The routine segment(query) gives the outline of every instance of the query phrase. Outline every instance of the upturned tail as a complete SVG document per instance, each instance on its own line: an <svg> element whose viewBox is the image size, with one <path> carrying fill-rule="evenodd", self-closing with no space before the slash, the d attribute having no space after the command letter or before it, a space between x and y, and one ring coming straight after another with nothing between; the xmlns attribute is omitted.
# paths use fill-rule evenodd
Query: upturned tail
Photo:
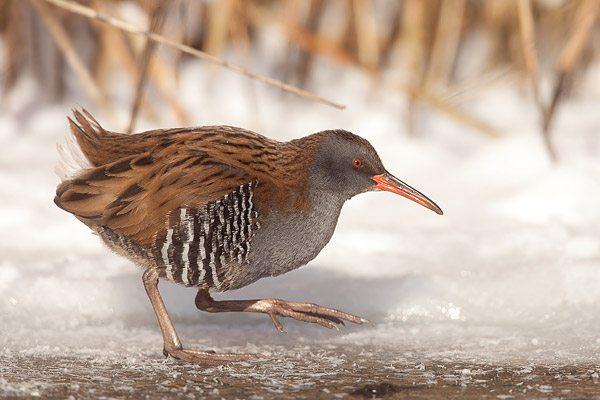
<svg viewBox="0 0 600 400"><path fill-rule="evenodd" d="M69 117L70 133L66 138L66 145L57 145L61 159L55 171L63 181L76 178L84 170L111 163L118 160L147 151L147 144L132 135L112 132L105 130L87 110L82 109L82 111L74 110L73 114L74 120Z"/></svg>

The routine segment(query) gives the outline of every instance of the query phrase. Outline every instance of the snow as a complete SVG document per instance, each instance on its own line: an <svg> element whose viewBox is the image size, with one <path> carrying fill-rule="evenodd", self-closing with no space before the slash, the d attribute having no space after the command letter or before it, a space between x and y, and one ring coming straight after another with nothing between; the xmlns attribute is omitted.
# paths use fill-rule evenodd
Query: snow
<svg viewBox="0 0 600 400"><path fill-rule="evenodd" d="M443 217L390 193L371 193L354 198L344 207L334 238L310 265L277 278L264 279L242 290L219 295L216 299L270 297L313 302L369 318L376 327L342 327L340 333L282 318L287 335L280 335L264 315L207 314L194 308L194 290L163 282L160 288L184 344L194 348L211 348L221 351L261 353L282 361L272 366L289 372L288 362L308 368L304 357L319 352L331 368L356 356L357 365L372 356L393 368L409 363L418 371L420 363L433 360L518 365L596 364L600 351L600 150L597 94L593 87L561 108L552 133L561 162L552 165L543 147L536 111L529 96L514 86L489 88L467 109L496 126L502 134L494 138L473 131L421 106L418 112L419 135L411 136L405 132L405 101L389 86L375 87L361 72L350 70L332 77L325 67L318 71L313 90L349 105L344 112L309 102L201 63L189 62L182 67L180 97L195 125L222 124L243 126L282 141L335 127L348 129L371 140L390 172L432 198L446 212ZM52 204L53 193L59 180L53 172L58 159L55 143L63 141L71 108L85 105L106 128L117 130L80 95L55 105L36 106L36 86L25 77L5 100L0 115L0 357L10 364L25 357L77 356L104 365L118 359L120 363L156 367L161 357L161 335L141 282L141 269L108 251L84 225ZM477 367L458 367L452 379L477 380ZM140 121L140 129L170 125L174 118L167 114L164 119ZM45 390L42 384L22 387L32 396ZM537 385L540 394L552 393L552 386ZM307 377L296 385L310 385ZM101 373L95 381L107 379Z"/></svg>

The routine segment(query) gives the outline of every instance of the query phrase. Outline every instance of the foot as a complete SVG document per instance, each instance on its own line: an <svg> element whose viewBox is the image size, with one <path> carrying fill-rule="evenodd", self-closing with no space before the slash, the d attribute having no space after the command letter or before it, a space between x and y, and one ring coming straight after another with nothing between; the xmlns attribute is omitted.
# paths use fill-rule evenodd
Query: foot
<svg viewBox="0 0 600 400"><path fill-rule="evenodd" d="M167 350L166 345L162 353L167 357L169 356L184 361L198 364L216 366L225 364L231 362L235 362L255 360L266 358L262 355L258 354L244 354L222 353L217 353L213 351L204 351L184 349L183 348Z"/></svg>
<svg viewBox="0 0 600 400"><path fill-rule="evenodd" d="M279 316L292 318L300 321L318 324L330 329L334 328L339 331L337 324L345 325L344 320L361 325L365 323L374 326L369 320L334 309L321 306L313 303L295 302L278 299L262 299L255 303L256 308L269 315L276 328L281 332L285 333L282 325L276 317Z"/></svg>
<svg viewBox="0 0 600 400"><path fill-rule="evenodd" d="M305 322L314 323L332 329L338 329L337 324L345 325L343 321L348 321L361 325L365 323L374 326L369 320L334 309L320 306L312 303L295 302L278 299L242 300L216 301L212 298L207 290L200 290L197 295L195 302L198 309L210 312L258 312L268 314L275 326L280 332L284 332L282 324L278 321L277 316L288 317Z"/></svg>

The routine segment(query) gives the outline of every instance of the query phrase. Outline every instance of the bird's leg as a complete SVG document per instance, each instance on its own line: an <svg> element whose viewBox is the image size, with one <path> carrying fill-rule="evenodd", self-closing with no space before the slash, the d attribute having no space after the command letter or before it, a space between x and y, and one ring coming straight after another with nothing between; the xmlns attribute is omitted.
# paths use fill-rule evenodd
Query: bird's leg
<svg viewBox="0 0 600 400"><path fill-rule="evenodd" d="M157 268L151 267L146 270L142 276L144 286L156 314L163 337L164 345L163 354L166 356L170 355L174 358L194 363L217 365L232 361L240 361L260 358L261 355L216 353L213 351L203 351L183 349L182 345L169 316L163 301L158 290L159 274Z"/></svg>
<svg viewBox="0 0 600 400"><path fill-rule="evenodd" d="M369 320L334 309L320 306L312 303L297 302L287 301L279 299L233 300L223 301L216 301L212 298L207 289L200 289L196 297L195 302L198 309L213 313L222 312L255 312L268 314L275 326L280 332L284 332L282 324L278 321L277 316L288 317L305 322L315 323L325 327L339 329L335 324L340 324L344 325L344 320L359 324L365 323L374 326Z"/></svg>

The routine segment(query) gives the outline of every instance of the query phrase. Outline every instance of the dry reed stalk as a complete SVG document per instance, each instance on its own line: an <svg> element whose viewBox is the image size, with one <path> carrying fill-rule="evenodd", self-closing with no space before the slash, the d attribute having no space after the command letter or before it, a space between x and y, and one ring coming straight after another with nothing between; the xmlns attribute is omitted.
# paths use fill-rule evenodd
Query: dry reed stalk
<svg viewBox="0 0 600 400"><path fill-rule="evenodd" d="M304 78L310 65L310 53L303 52L298 50L293 42L288 38L286 53L286 57L281 61L282 79L293 82L301 88L304 83ZM292 0L282 1L280 11L284 26L298 26L304 29L310 29L310 21L313 8L313 0L304 1Z"/></svg>
<svg viewBox="0 0 600 400"><path fill-rule="evenodd" d="M441 6L437 22L437 27L428 65L425 75L424 85L427 87L437 84L442 87L446 86L450 80L453 67L456 61L458 48L460 43L461 33L466 5L466 0L446 0L441 2Z"/></svg>
<svg viewBox="0 0 600 400"><path fill-rule="evenodd" d="M239 63L243 65L249 65L251 61L251 50L252 42L250 34L251 26L251 18L249 14L249 8L252 3L245 0L233 0L232 13L231 20L229 24L229 32L231 44L234 53ZM261 122L260 116L262 114L259 109L260 105L257 94L255 82L251 80L245 80L241 82L244 87L243 95L247 98L246 104L248 109L246 114L248 119L249 126L259 127Z"/></svg>
<svg viewBox="0 0 600 400"><path fill-rule="evenodd" d="M190 8L190 4L186 2L178 1L173 13L175 16L175 22L166 26L170 28L168 36L179 42L183 43L187 41L186 34L186 21L194 16L193 12L189 12ZM180 83L180 68L185 55L185 53L171 49L170 57L173 61L173 65L176 67L174 76L177 87ZM199 4L193 3L197 6Z"/></svg>
<svg viewBox="0 0 600 400"><path fill-rule="evenodd" d="M100 44L98 46L101 51L98 55L95 65L95 71L96 81L105 87L114 79L115 71L122 70L132 87L136 85L138 78L137 64L135 60L136 52L133 45L126 34L122 31L113 29L109 26L104 24L98 24L98 28ZM161 96L166 97L169 101L171 106L182 123L188 120L185 118L181 118L182 112L182 108L178 100L175 95L171 93L173 89L172 84L168 83L163 83L163 77L166 76L172 77L176 76L175 71L170 70L170 75L167 73L160 73L164 67L161 58L154 58L152 67L149 71L150 76ZM154 106L151 102L145 102L143 110L145 115L150 116L155 116L159 114L158 110ZM159 74L159 78L155 77Z"/></svg>
<svg viewBox="0 0 600 400"><path fill-rule="evenodd" d="M488 36L493 40L493 48L489 53L490 55L488 65L493 66L503 63L506 60L513 63L515 59L514 54L519 54L519 59L521 52L518 43L518 37L515 33L518 29L518 23L515 4L514 0L505 0L501 1L485 1L481 2L482 12L478 24L488 31Z"/></svg>
<svg viewBox="0 0 600 400"><path fill-rule="evenodd" d="M300 27L294 26L286 26L285 29L289 39L305 51L309 53L323 55L331 59L340 64L355 64L358 62L355 56L350 52L340 47L338 43L327 39L317 34L314 34Z"/></svg>
<svg viewBox="0 0 600 400"><path fill-rule="evenodd" d="M340 36L333 39L326 38L321 35L312 33L292 21L284 19L283 14L275 15L268 11L249 2L248 13L249 18L253 25L258 26L263 26L269 22L276 21L278 28L287 36L288 40L298 46L304 51L325 56L340 64L356 64L357 60L353 54L342 47L341 44L344 36Z"/></svg>
<svg viewBox="0 0 600 400"><path fill-rule="evenodd" d="M173 111L180 124L184 126L190 126L190 121L188 115L180 101L176 89L177 85L172 82L172 80L176 80L177 72L175 63L165 63L160 57L156 57L153 61L152 66L149 73L156 89L160 94L160 96L166 99ZM144 109L148 109L149 105L146 101ZM149 110L145 110L151 115L154 114Z"/></svg>
<svg viewBox="0 0 600 400"><path fill-rule="evenodd" d="M428 11L428 3L421 0L406 0L402 14L402 29L399 35L401 39L400 44L402 47L403 62L406 66L405 69L411 73L415 81L420 81L422 77L422 73L425 69L427 54L428 53L426 39L428 28L426 21Z"/></svg>
<svg viewBox="0 0 600 400"><path fill-rule="evenodd" d="M155 52L157 43L151 40L147 40L139 62L138 76L135 94L130 116L130 120L127 132L131 133L133 129L139 110L141 103L143 94L143 90L146 82L148 70L152 57ZM153 33L160 33L165 20L166 12L171 3L170 0L166 0L157 3L155 8L151 11L152 17L151 27L150 31Z"/></svg>
<svg viewBox="0 0 600 400"><path fill-rule="evenodd" d="M371 0L353 0L355 32L356 32L357 52L358 61L368 70L372 73L377 71L379 64L379 45L377 27L377 22L375 18L375 14L372 8Z"/></svg>
<svg viewBox="0 0 600 400"><path fill-rule="evenodd" d="M536 102L542 107L539 96L538 69L538 61L535 34L535 24L532 9L531 0L517 0L517 11L519 22L519 31L525 66L525 72L531 83Z"/></svg>
<svg viewBox="0 0 600 400"><path fill-rule="evenodd" d="M399 89L403 92L407 93L411 98L425 102L437 110L447 115L456 121L488 135L493 136L498 136L499 134L498 130L489 124L457 108L451 104L423 89L423 87L414 85L400 85Z"/></svg>
<svg viewBox="0 0 600 400"><path fill-rule="evenodd" d="M120 30L111 29L108 25L102 24L93 24L97 26L99 41L98 47L99 51L96 57L96 61L94 64L94 73L96 80L101 86L106 87L113 77L116 70L121 68L134 86L137 75L137 68L134 57L134 50L126 35Z"/></svg>
<svg viewBox="0 0 600 400"><path fill-rule="evenodd" d="M465 79L447 86L440 92L438 92L438 97L444 101L453 105L473 99L485 90L489 90L491 86L500 84L507 85L518 82L519 72L511 66L505 66L503 67L498 67L469 79Z"/></svg>
<svg viewBox="0 0 600 400"><path fill-rule="evenodd" d="M324 7L324 2L321 0L311 0L308 10L308 14L303 24L306 31L310 33L315 33L318 31L321 19L323 15ZM299 55L299 59L295 67L297 81L300 87L304 87L309 77L314 56L313 52L302 51Z"/></svg>
<svg viewBox="0 0 600 400"><path fill-rule="evenodd" d="M136 83L138 74L135 59L135 51L127 35L122 31L113 29L109 26L104 24L98 24L99 39L100 43L98 47L103 51L98 57L95 70L96 80L106 85L113 77L115 69L122 69L133 87ZM161 57L155 57L149 72L151 80L161 97L166 98L179 122L183 125L189 125L189 119L175 91L177 83L173 84L169 79L177 79L176 62L166 64ZM150 102L145 102L143 112L148 116L155 116L159 113Z"/></svg>
<svg viewBox="0 0 600 400"><path fill-rule="evenodd" d="M400 42L399 35L402 17L401 18L402 6L402 2L393 2L389 4L387 12L389 25L385 31L380 37L380 67L381 69L393 67L396 60L394 51L397 50L397 43Z"/></svg>
<svg viewBox="0 0 600 400"><path fill-rule="evenodd" d="M405 69L409 72L412 77L413 82L422 82L423 76L423 71L425 70L427 53L426 35L427 29L426 19L429 3L419 0L406 0L404 5L401 37L402 37L401 44L403 49L402 54L407 66ZM416 130L415 119L417 96L417 91L411 89L406 91L409 96L407 119L408 132L413 135Z"/></svg>
<svg viewBox="0 0 600 400"><path fill-rule="evenodd" d="M338 51L341 56L339 60L344 60L349 55L349 59L356 63L356 56L351 48L353 44L349 44L352 38L348 35L350 31L352 23L352 4L346 0L336 0L332 1L327 1L325 9L323 13L325 18L335 16L336 22L330 23L326 20L327 23L321 23L318 30L314 35L317 42L324 42L324 50L323 55L328 53L337 54Z"/></svg>
<svg viewBox="0 0 600 400"><path fill-rule="evenodd" d="M231 17L233 13L235 4L233 0L221 0L216 2L213 2L209 8L208 27L206 33L206 38L204 42L204 51L209 54L215 56L220 55L228 42L231 22Z"/></svg>
<svg viewBox="0 0 600 400"><path fill-rule="evenodd" d="M532 11L531 0L517 0L517 9L519 20L519 30L526 74L531 83L534 99L539 109L543 126L548 111L540 96L538 74L538 61L535 36L535 24ZM556 160L556 153L549 136L548 130L542 128L542 134L545 146L549 156L552 160Z"/></svg>
<svg viewBox="0 0 600 400"><path fill-rule="evenodd" d="M93 79L91 74L79 57L74 49L71 41L64 27L53 17L52 13L47 6L42 0L31 0L37 10L41 18L44 25L58 47L62 52L67 62L73 70L91 99L98 103L106 113L112 124L116 122L116 117L112 112L108 101Z"/></svg>
<svg viewBox="0 0 600 400"><path fill-rule="evenodd" d="M573 72L579 63L585 46L588 42L590 34L598 17L600 10L600 1L594 0L583 0L579 5L571 25L571 34L561 53L558 67L560 72L566 74Z"/></svg>
<svg viewBox="0 0 600 400"><path fill-rule="evenodd" d="M345 106L293 86L263 75L255 73L239 66L228 62L191 47L156 34L138 28L124 21L99 13L95 10L77 3L66 0L43 0L57 6L92 19L106 23L116 28L133 34L142 36L178 50L192 55L210 63L229 69L296 95L340 109L344 109Z"/></svg>
<svg viewBox="0 0 600 400"><path fill-rule="evenodd" d="M559 57L557 81L555 85L551 102L544 119L543 128L548 148L552 148L549 133L551 124L557 107L562 96L569 86L573 72L580 62L583 51L588 42L593 27L598 17L600 10L600 1L594 0L582 0L577 9L571 25L571 33ZM550 155L556 160L555 152Z"/></svg>
<svg viewBox="0 0 600 400"><path fill-rule="evenodd" d="M23 30L31 30L30 19L25 17L27 10L25 9L31 6L25 2L3 1L0 5L0 15L3 35L2 36L4 44L6 58L4 62L2 75L5 91L10 90L14 85L21 69L21 65L26 65L26 51L32 47L30 35L23 34ZM10 23L10 21L19 21L19 24Z"/></svg>
<svg viewBox="0 0 600 400"><path fill-rule="evenodd" d="M246 62L249 62L251 41L249 32L247 10L249 3L246 3L242 0L234 0L233 5L231 21L229 25L231 41L235 52L240 58Z"/></svg>

